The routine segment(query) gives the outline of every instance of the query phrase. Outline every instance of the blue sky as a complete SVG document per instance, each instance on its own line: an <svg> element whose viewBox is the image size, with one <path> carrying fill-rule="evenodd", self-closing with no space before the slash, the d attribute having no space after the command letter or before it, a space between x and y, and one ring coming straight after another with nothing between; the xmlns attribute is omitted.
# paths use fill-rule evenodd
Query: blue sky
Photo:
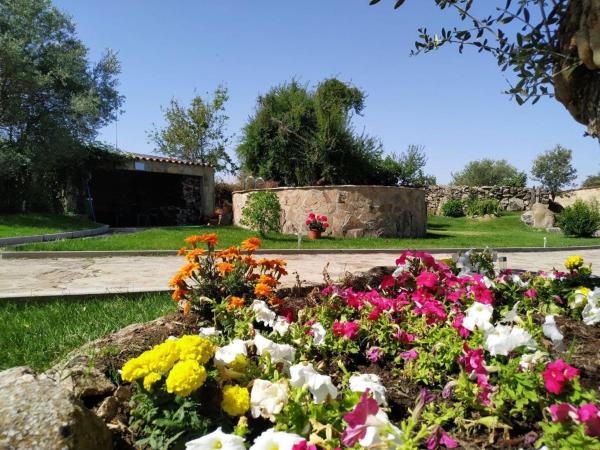
<svg viewBox="0 0 600 450"><path fill-rule="evenodd" d="M196 93L204 94L222 83L228 87L231 98L228 104L229 130L239 138L241 129L254 110L257 96L273 86L294 77L312 85L324 78L334 76L357 85L368 94L364 116L356 119L357 128L379 137L388 152L400 152L410 144L425 145L429 159L427 170L444 183L469 160L484 158L506 159L528 173L534 156L558 143L574 150L574 162L581 178L600 171L600 149L597 141L583 137L584 127L574 121L562 105L550 98L532 106L519 106L501 92L508 86L505 78L489 55L466 52L461 56L453 47L414 57L409 57L419 26L426 25L431 32L454 21L454 17L438 11L432 0L411 0L399 11L393 11L391 0L376 6L369 6L366 0L52 0L55 5L73 17L80 37L90 49L92 60L108 47L117 52L122 63L121 90L126 100L118 125L118 148L134 152L153 153L146 135L153 123L162 124L161 107L174 97L186 102ZM114 123L101 132L100 139L115 144L115 127Z"/></svg>

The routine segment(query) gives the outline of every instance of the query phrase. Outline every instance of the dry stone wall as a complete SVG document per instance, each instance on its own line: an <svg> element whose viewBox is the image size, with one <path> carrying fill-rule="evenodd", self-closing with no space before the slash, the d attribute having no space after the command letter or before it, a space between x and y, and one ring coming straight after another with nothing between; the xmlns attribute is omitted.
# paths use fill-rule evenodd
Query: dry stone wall
<svg viewBox="0 0 600 450"><path fill-rule="evenodd" d="M436 185L426 188L426 192L427 210L429 214L440 215L443 204L452 199L467 200L472 198L483 199L495 199L499 201L503 209L510 211L522 211L529 210L533 204L538 203L548 204L550 196L548 192L539 188L524 188L493 186L472 187L466 186L450 186Z"/></svg>
<svg viewBox="0 0 600 450"><path fill-rule="evenodd" d="M308 213L328 215L330 226L326 234L342 237L423 237L426 233L427 213L424 190L400 187L378 186L314 186L308 187L266 189L277 193L282 209L281 222L283 233L306 233L305 221ZM233 192L234 224L239 226L243 208L250 193L257 190Z"/></svg>

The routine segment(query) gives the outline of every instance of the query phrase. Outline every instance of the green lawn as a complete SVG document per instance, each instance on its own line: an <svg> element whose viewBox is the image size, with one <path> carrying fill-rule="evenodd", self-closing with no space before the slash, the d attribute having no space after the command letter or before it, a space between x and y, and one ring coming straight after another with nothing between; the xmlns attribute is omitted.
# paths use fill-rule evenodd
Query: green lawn
<svg viewBox="0 0 600 450"><path fill-rule="evenodd" d="M14 214L0 215L0 238L27 236L65 232L98 227L96 223L74 216L38 213L25 213L21 214Z"/></svg>
<svg viewBox="0 0 600 450"><path fill-rule="evenodd" d="M60 298L49 300L38 299L18 300L0 300L0 343L0 370L15 366L27 365L38 371L46 370L72 350L88 342L118 330L132 323L148 321L174 311L175 307L168 294L143 294L139 295L86 298Z"/></svg>
<svg viewBox="0 0 600 450"><path fill-rule="evenodd" d="M571 238L558 234L547 233L533 230L521 223L519 214L507 214L498 218L487 220L464 218L430 217L428 223L428 232L426 238L414 239L370 238L349 239L325 237L317 241L308 241L304 236L301 248L308 249L331 248L449 248L460 247L464 248L489 246L493 248L510 247L543 247L543 238L547 236L547 246L552 247L574 246L600 244L600 239L588 238ZM183 245L183 239L189 235L213 231L219 233L219 247L234 245L255 233L234 227L172 227L151 229L131 234L118 234L104 237L77 239L19 246L17 250L126 250L177 249ZM297 248L297 237L293 235L273 235L263 241L263 248L272 249Z"/></svg>

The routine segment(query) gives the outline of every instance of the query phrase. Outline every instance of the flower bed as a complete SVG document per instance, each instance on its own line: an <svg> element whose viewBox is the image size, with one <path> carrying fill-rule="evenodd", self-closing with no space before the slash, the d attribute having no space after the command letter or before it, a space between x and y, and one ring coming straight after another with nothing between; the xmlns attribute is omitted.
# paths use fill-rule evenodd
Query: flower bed
<svg viewBox="0 0 600 450"><path fill-rule="evenodd" d="M136 392L130 403L129 426L138 447L206 449L260 449L415 448L540 448L600 448L600 418L597 399L597 349L584 346L600 342L597 325L600 321L600 289L594 289L595 280L579 256L566 260L567 271L534 274L494 273L490 265L475 264L480 274L464 259L458 267L436 260L429 254L405 251L397 260L394 272L369 280L367 289L330 284L299 299L282 298L277 291L280 277L285 274L285 261L253 258L260 241L254 238L223 251L215 252L216 235L191 236L180 253L188 262L172 280L173 297L183 313L198 320L198 334L175 335L124 363L120 374L123 382L134 383Z"/></svg>

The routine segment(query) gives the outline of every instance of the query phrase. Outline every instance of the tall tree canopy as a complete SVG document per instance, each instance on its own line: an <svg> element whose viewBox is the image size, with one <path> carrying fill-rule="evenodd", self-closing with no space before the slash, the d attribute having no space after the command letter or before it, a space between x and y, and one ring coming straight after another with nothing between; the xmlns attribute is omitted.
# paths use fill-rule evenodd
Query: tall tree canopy
<svg viewBox="0 0 600 450"><path fill-rule="evenodd" d="M577 175L577 171L572 164L572 151L557 144L553 149L538 155L533 163L532 170L533 178L541 183L543 187L550 191L551 199L554 200L558 192L562 189L572 184L575 180Z"/></svg>
<svg viewBox="0 0 600 450"><path fill-rule="evenodd" d="M295 80L272 88L268 93L258 98L256 111L243 129L241 142L237 149L242 168L255 175L275 180L287 186L322 184L395 184L395 175L388 170L383 163L383 148L378 140L363 133L357 133L352 124L353 115L363 113L365 94L358 88L333 78L321 82L313 91Z"/></svg>
<svg viewBox="0 0 600 450"><path fill-rule="evenodd" d="M507 90L521 104L529 100L535 103L544 95L553 96L563 104L577 121L586 125L588 134L600 140L600 27L600 0L434 0L436 7L454 13L464 25L450 25L433 34L425 27L418 29L419 36L414 53L429 52L447 44L456 44L461 53L465 47L472 47L481 52L489 52L495 57L502 71L512 70L516 76L516 82ZM394 0L395 9L401 7L407 0ZM370 0L370 4L377 4L382 0Z"/></svg>
<svg viewBox="0 0 600 450"><path fill-rule="evenodd" d="M86 46L77 38L72 20L52 6L49 0L0 0L0 197L11 196L10 204L0 203L0 208L10 208L24 200L45 198L51 203L61 189L65 188L68 178L76 177L87 160L96 158L91 145L99 128L112 121L123 100L117 90L117 76L121 68L114 53L107 51L96 64L89 63Z"/></svg>
<svg viewBox="0 0 600 450"><path fill-rule="evenodd" d="M220 86L215 91L212 98L203 99L200 95L193 98L189 107L182 106L176 99L172 99L170 105L164 109L164 113L166 124L164 128L154 127L154 130L148 133L149 138L154 142L161 153L193 162L199 162L211 164L219 171L233 172L236 168L225 149L230 138L226 134L225 128L228 117L225 113L225 104L229 99L227 89Z"/></svg>
<svg viewBox="0 0 600 450"><path fill-rule="evenodd" d="M467 164L462 171L452 174L452 184L456 185L471 186L504 186L523 187L526 185L527 177L526 173L517 171L519 170L505 160L480 159L482 160L471 161Z"/></svg>

